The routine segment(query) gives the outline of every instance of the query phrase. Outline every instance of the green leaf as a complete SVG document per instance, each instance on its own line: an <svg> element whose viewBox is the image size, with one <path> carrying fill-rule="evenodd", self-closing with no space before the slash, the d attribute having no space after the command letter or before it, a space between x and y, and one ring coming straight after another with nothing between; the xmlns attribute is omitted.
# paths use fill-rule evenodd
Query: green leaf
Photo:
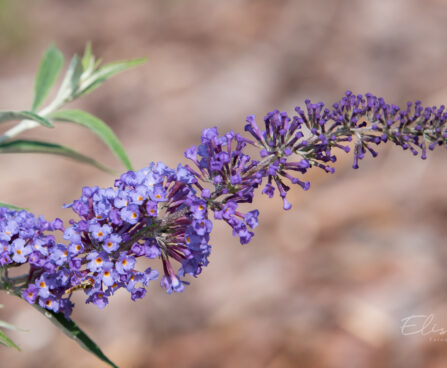
<svg viewBox="0 0 447 368"><path fill-rule="evenodd" d="M48 142L27 140L14 140L16 141L11 141L0 144L0 153L39 153L52 154L67 157L79 162L88 164L107 172L113 173L113 171L99 163L95 160L78 152L64 146L57 144Z"/></svg>
<svg viewBox="0 0 447 368"><path fill-rule="evenodd" d="M85 332L81 330L73 320L67 320L62 313L55 313L51 311L41 308L39 305L35 304L33 306L40 312L43 314L64 333L69 337L76 341L81 347L93 354L98 358L112 367L118 368L101 350L98 346Z"/></svg>
<svg viewBox="0 0 447 368"><path fill-rule="evenodd" d="M0 343L8 347L12 347L20 351L20 348L8 337L6 335L3 331L0 330Z"/></svg>
<svg viewBox="0 0 447 368"><path fill-rule="evenodd" d="M23 208L12 205L1 202L0 203L0 207L5 207L15 210L26 210Z"/></svg>
<svg viewBox="0 0 447 368"><path fill-rule="evenodd" d="M82 65L84 70L86 70L90 67L91 61L93 61L92 57L92 53L91 42L87 42L86 46L82 60Z"/></svg>
<svg viewBox="0 0 447 368"><path fill-rule="evenodd" d="M50 119L55 121L76 123L89 129L101 139L122 162L128 170L133 170L131 163L126 153L124 148L112 130L103 121L92 115L84 111L78 110L64 110L62 111L58 111L50 115Z"/></svg>
<svg viewBox="0 0 447 368"><path fill-rule="evenodd" d="M130 68L141 64L145 62L147 58L141 58L128 61L116 62L104 65L94 72L88 79L83 87L79 92L77 96L84 95L90 92L98 87L106 80L116 74L120 72Z"/></svg>
<svg viewBox="0 0 447 368"><path fill-rule="evenodd" d="M36 111L42 104L56 81L58 77L64 62L64 58L61 52L52 44L47 50L42 60L36 77L34 90L35 94L33 103L32 107L32 111Z"/></svg>
<svg viewBox="0 0 447 368"><path fill-rule="evenodd" d="M20 331L24 332L25 330L15 326L7 322L0 320L0 328L4 328L16 331Z"/></svg>
<svg viewBox="0 0 447 368"><path fill-rule="evenodd" d="M28 111L20 111L16 112L12 111L0 111L0 122L12 121L17 120L22 120L27 119L35 121L44 126L53 128L54 126L46 119L41 116L40 116L35 113Z"/></svg>
<svg viewBox="0 0 447 368"><path fill-rule="evenodd" d="M71 97L75 92L78 88L80 79L83 72L83 66L81 60L76 54L72 59L66 73L59 90L58 95L59 96L67 93L66 97Z"/></svg>

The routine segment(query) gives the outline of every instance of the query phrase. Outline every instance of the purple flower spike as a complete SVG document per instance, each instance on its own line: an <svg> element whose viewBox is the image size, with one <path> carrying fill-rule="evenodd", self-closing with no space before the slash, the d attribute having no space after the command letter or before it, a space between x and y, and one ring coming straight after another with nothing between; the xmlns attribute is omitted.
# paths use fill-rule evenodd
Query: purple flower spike
<svg viewBox="0 0 447 368"><path fill-rule="evenodd" d="M245 128L251 140L231 131L220 136L216 127L203 130L200 145L186 149L185 157L192 161L194 167L179 165L174 170L159 161L137 171L129 171L121 175L112 188L83 187L81 197L63 207L71 209L79 216L77 220L70 220L67 228L59 218L49 222L28 212L0 208L0 265L18 267L25 263L29 271L28 284L22 287L22 297L30 303L38 303L44 308L70 316L73 306L70 299L73 292L82 289L87 296L86 303L93 303L103 309L108 303L109 297L121 288L127 290L134 301L144 297L150 281L159 277L158 273L152 267L140 272L139 258L144 257L146 262L160 262L162 267L161 285L169 294L183 291L189 276L197 277L209 263L208 258L211 252L210 235L213 226L209 218L209 211L213 211L214 219L225 221L243 245L249 243L254 234L251 230L258 226L259 210L244 210L253 201L255 189L259 189L271 199L277 191L286 211L292 207L287 198L291 186L298 186L307 191L311 184L302 177L313 167L333 174L338 152L348 153L353 148L353 167L358 169L360 161L368 156L375 157L380 153L376 146L389 141L425 160L428 152L439 146L447 146L447 112L444 106L423 107L419 100L401 108L371 94L358 95L348 91L340 100L327 108L323 103L306 100L304 108L296 107L294 116L275 110L265 115L262 129L253 115L248 116ZM55 231L63 232L64 244L56 242ZM250 146L260 153L255 159L247 152Z"/></svg>

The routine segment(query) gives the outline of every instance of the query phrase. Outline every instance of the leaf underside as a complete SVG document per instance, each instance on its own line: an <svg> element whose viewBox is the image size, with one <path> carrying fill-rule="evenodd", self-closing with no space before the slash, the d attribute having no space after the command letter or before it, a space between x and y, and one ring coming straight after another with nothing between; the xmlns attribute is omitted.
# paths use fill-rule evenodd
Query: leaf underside
<svg viewBox="0 0 447 368"><path fill-rule="evenodd" d="M69 148L58 144L48 142L28 140L14 140L16 141L11 141L0 144L0 153L40 153L57 155L67 157L76 161L90 165L100 169L109 173L115 173L110 169L91 158Z"/></svg>
<svg viewBox="0 0 447 368"><path fill-rule="evenodd" d="M63 110L51 114L50 119L61 122L69 122L81 125L89 129L103 141L120 160L128 170L133 170L132 165L128 157L124 148L110 127L101 120L94 116L84 111L78 110Z"/></svg>
<svg viewBox="0 0 447 368"><path fill-rule="evenodd" d="M56 82L62 68L64 62L64 58L61 52L53 45L47 49L39 67L38 72L36 76L34 92L34 100L32 106L32 111L36 111L42 104L53 86Z"/></svg>

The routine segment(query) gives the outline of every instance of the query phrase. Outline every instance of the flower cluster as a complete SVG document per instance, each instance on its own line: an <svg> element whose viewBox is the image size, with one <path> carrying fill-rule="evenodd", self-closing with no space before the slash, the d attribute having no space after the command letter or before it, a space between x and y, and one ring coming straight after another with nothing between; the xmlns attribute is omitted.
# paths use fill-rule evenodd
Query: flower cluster
<svg viewBox="0 0 447 368"><path fill-rule="evenodd" d="M245 244L249 242L254 234L249 228L254 229L258 223L258 210L251 211L244 215L237 210L239 203L252 203L254 191L262 181L262 175L259 171L250 171L258 165L258 161L252 160L250 156L242 152L247 144L253 144L253 142L231 131L222 136L219 136L217 127L209 129L205 129L202 133L200 147L193 146L186 150L185 157L193 161L198 168L198 172L187 166L187 169L205 184L210 184L214 187L212 192L198 184L199 188L202 188L202 198L206 200L216 219L223 220L232 227L234 235L239 237L241 244Z"/></svg>
<svg viewBox="0 0 447 368"><path fill-rule="evenodd" d="M427 146L432 151L436 145L446 145L447 137L447 113L444 106L423 108L420 101L407 104L407 108L402 110L397 106L388 104L382 99L368 93L364 96L347 91L344 97L330 108L325 107L322 102L315 104L306 99L306 109L295 108L297 115L290 118L287 113L276 110L267 114L264 119L265 131L259 128L253 115L248 116L245 128L255 139L254 144L259 147L262 160L250 173L257 171L263 177L267 177L267 182L262 192L271 198L274 194L275 184L284 203L284 209L289 209L292 205L285 199L289 187L283 182L284 177L294 184L298 184L305 190L309 189L310 183L291 175L290 172L305 174L310 167L318 167L329 173L334 173L335 169L331 165L337 158L333 151L334 147L348 153L351 149L348 143L354 140L354 161L353 168L359 168L358 163L365 155L367 151L375 158L378 153L371 147L389 140L416 155L421 151L421 158L425 160Z"/></svg>
<svg viewBox="0 0 447 368"><path fill-rule="evenodd" d="M2 251L0 257L0 265L6 269L10 267L16 267L26 263L30 266L29 276L24 281L29 283L28 287L22 294L23 298L31 303L38 302L42 307L53 310L61 311L68 315L70 314L73 306L69 300L61 298L64 293L64 289L67 284L68 273L58 268L68 260L68 249L62 244L56 242L53 234L47 233L57 231L64 232L63 221L57 218L50 223L40 216L36 218L33 214L26 211L18 211L0 207L0 244ZM51 296L48 288L52 289ZM47 277L43 275L52 275Z"/></svg>
<svg viewBox="0 0 447 368"><path fill-rule="evenodd" d="M284 178L288 179L291 183L300 185L304 190L308 190L310 186L310 182L304 182L289 173L292 172L299 172L304 175L310 166L309 160L303 158L298 161L288 163L287 158L298 151L302 147L307 147L307 141L303 139L304 135L301 130L303 122L300 118L296 117L292 119L285 113L281 113L277 110L271 112L264 118L265 130L263 131L259 128L253 115L247 117L247 124L245 128L256 140L257 146L261 148L260 155L264 160L260 166L260 172L267 178L267 182L262 192L272 198L275 190L275 183L283 202L283 209L290 209L291 205L286 198L286 194L290 188L283 181ZM322 160L326 157L320 153Z"/></svg>
<svg viewBox="0 0 447 368"><path fill-rule="evenodd" d="M158 272L151 268L141 269L139 259L161 259L163 273L161 284L169 293L182 291L187 283L184 279L185 275L198 276L207 264L211 249L209 242L212 223L208 218L208 211L213 211L214 219L226 221L242 244L248 243L254 235L252 231L258 224L259 210L253 210L243 213L238 205L252 203L255 191L266 180L261 192L272 198L277 188L285 210L292 208L286 197L289 190L286 180L307 190L310 184L299 177L315 166L329 173L335 172L332 165L337 159L335 149L347 152L354 151L354 169L368 151L375 158L377 154L373 147L389 141L425 159L427 148L431 150L438 146L447 146L447 114L443 107L422 107L420 102L408 103L406 109L402 109L370 94L355 95L348 91L342 99L328 108L322 103L313 104L307 99L305 109L296 106L296 116L274 110L264 117L264 130L258 126L254 116L248 116L245 129L253 137L249 139L231 131L219 137L217 127L203 130L200 145L188 149L184 155L195 164L195 168L179 165L175 171L160 163L154 164L135 172L127 172L115 181L114 188L83 187L81 198L66 206L71 207L80 219L70 221L70 226L65 229L60 219L49 222L24 211L0 209L0 264L3 270L27 263L30 267L29 274L14 285L23 289L23 298L32 303L39 303L42 307L70 315L73 304L70 300L73 291L82 287L88 296L86 300L104 308L109 299L119 288L127 289L133 301L142 298L150 281L158 278ZM48 232L62 230L66 245L56 242L55 237ZM249 147L259 150L260 160L253 159L248 152ZM175 271L172 261L179 262L179 267Z"/></svg>
<svg viewBox="0 0 447 368"><path fill-rule="evenodd" d="M148 283L158 277L158 272L150 267L140 272L137 268L137 258L142 257L149 259L161 258L164 273L160 283L169 293L182 291L187 282L182 279L185 275L197 276L208 262L211 247L208 243L212 224L207 218L206 202L197 195L191 184L197 181L190 172L180 165L175 171L158 162L136 172L127 172L115 181L115 188L83 187L81 198L66 206L72 208L80 217L79 221L71 220L63 235L68 245L58 245L64 257L58 256L52 269L41 269L35 276L35 282L28 285L23 294L25 299L31 303L44 300L52 300L51 307L43 303L45 308L59 311L60 305L70 298L73 291L82 288L88 296L87 303L91 302L101 308L107 305L109 297L121 288L127 289L134 301L145 296ZM179 269L175 271L171 260L181 263Z"/></svg>

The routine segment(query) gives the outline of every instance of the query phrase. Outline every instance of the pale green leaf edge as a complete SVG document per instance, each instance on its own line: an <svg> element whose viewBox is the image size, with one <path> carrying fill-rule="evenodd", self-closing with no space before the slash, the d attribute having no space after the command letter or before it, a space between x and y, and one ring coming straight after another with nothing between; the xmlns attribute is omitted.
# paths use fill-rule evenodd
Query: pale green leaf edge
<svg viewBox="0 0 447 368"><path fill-rule="evenodd" d="M18 120L24 120L26 119L35 121L42 125L47 127L52 128L54 127L52 123L45 118L33 112L29 111L0 111L0 122L4 122Z"/></svg>
<svg viewBox="0 0 447 368"><path fill-rule="evenodd" d="M34 98L32 106L32 111L36 111L42 104L53 86L57 80L64 62L64 57L58 48L53 45L51 45L45 53L38 70L35 81L34 94Z"/></svg>
<svg viewBox="0 0 447 368"><path fill-rule="evenodd" d="M58 111L50 115L50 119L56 122L68 122L78 124L87 128L100 138L120 160L128 170L133 170L133 168L129 158L123 146L110 127L98 118L82 110L61 110L63 111Z"/></svg>
<svg viewBox="0 0 447 368"><path fill-rule="evenodd" d="M67 157L82 163L88 164L106 172L113 174L116 172L101 164L95 160L72 149L61 145L49 142L28 140L15 140L0 144L0 153L35 153L52 154Z"/></svg>
<svg viewBox="0 0 447 368"><path fill-rule="evenodd" d="M8 347L12 347L18 350L19 351L21 351L18 345L15 344L4 332L0 330L0 343Z"/></svg>

